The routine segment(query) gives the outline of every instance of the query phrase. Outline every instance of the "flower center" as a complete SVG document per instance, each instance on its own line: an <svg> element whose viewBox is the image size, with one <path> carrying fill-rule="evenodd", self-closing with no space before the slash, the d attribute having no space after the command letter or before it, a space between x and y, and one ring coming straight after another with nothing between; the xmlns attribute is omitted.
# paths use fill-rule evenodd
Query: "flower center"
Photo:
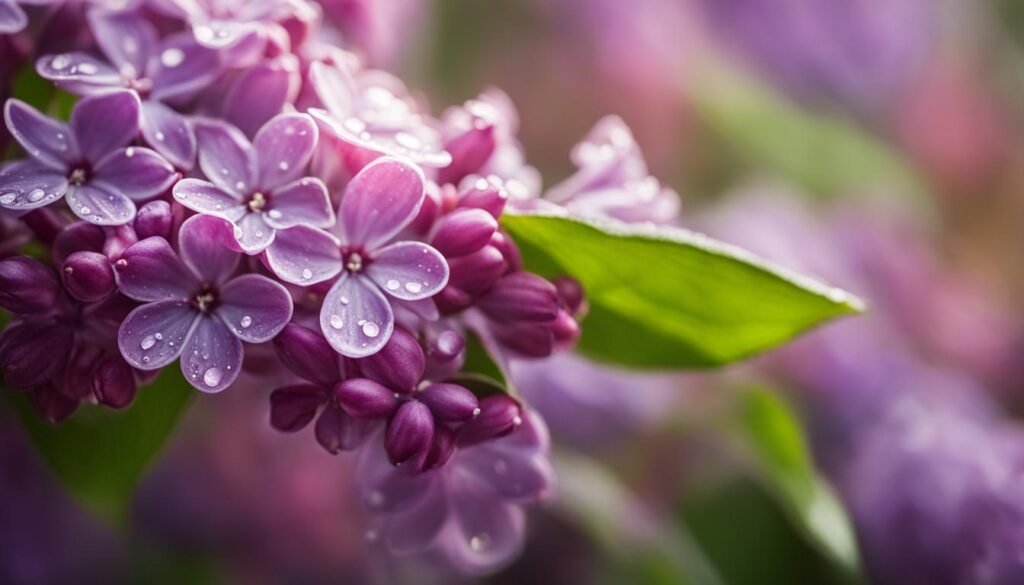
<svg viewBox="0 0 1024 585"><path fill-rule="evenodd" d="M358 253L350 253L345 261L345 266L348 271L356 273L362 271L364 265L364 261L362 255Z"/></svg>
<svg viewBox="0 0 1024 585"><path fill-rule="evenodd" d="M89 170L86 165L82 164L72 169L68 176L68 182L73 186L81 186L88 182L90 174Z"/></svg>
<svg viewBox="0 0 1024 585"><path fill-rule="evenodd" d="M210 284L204 284L192 299L193 306L202 313L208 313L216 307L218 300L217 292Z"/></svg>
<svg viewBox="0 0 1024 585"><path fill-rule="evenodd" d="M252 212L260 212L265 208L268 202L266 196L259 192L257 192L252 194L247 204L248 209Z"/></svg>
<svg viewBox="0 0 1024 585"><path fill-rule="evenodd" d="M139 94L141 99L146 99L153 88L153 81L147 78L136 78L134 68L131 68L130 71L123 73L126 87L134 90Z"/></svg>

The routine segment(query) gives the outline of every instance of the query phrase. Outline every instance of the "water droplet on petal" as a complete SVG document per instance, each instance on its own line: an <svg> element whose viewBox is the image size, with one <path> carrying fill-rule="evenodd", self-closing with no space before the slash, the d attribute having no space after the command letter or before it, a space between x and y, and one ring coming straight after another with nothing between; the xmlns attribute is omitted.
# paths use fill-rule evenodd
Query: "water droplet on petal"
<svg viewBox="0 0 1024 585"><path fill-rule="evenodd" d="M374 338L378 336L380 332L379 326L372 322L366 321L362 326L362 330L363 334L370 338Z"/></svg>
<svg viewBox="0 0 1024 585"><path fill-rule="evenodd" d="M282 217L282 213L280 211L276 210L269 210L267 213L268 217L272 219L279 219Z"/></svg>
<svg viewBox="0 0 1024 585"><path fill-rule="evenodd" d="M416 294L420 293L424 287L419 283L410 281L405 284L405 288L409 293Z"/></svg>
<svg viewBox="0 0 1024 585"><path fill-rule="evenodd" d="M211 367L204 372L203 381L208 387L214 387L221 382L223 375L219 369L215 367Z"/></svg>
<svg viewBox="0 0 1024 585"><path fill-rule="evenodd" d="M290 167L289 163L285 161L281 161L278 165L278 168L282 171L287 171Z"/></svg>
<svg viewBox="0 0 1024 585"><path fill-rule="evenodd" d="M90 63L83 63L78 66L78 70L81 74L86 75L92 75L98 73L98 68L94 64Z"/></svg>
<svg viewBox="0 0 1024 585"><path fill-rule="evenodd" d="M343 327L344 323L343 319L338 315L332 315L329 320L331 327L339 330Z"/></svg>
<svg viewBox="0 0 1024 585"><path fill-rule="evenodd" d="M28 198L30 202L37 202L44 198L45 193L42 189L36 188L29 193Z"/></svg>
<svg viewBox="0 0 1024 585"><path fill-rule="evenodd" d="M342 296L338 299L342 305L348 305L350 301L347 296Z"/></svg>
<svg viewBox="0 0 1024 585"><path fill-rule="evenodd" d="M488 534L484 533L481 533L472 537L469 542L469 546L473 551L480 552L486 549L490 546L490 538Z"/></svg>
<svg viewBox="0 0 1024 585"><path fill-rule="evenodd" d="M125 151L125 153L126 157L131 158L133 157L135 153L135 149L132 147L128 147Z"/></svg>
<svg viewBox="0 0 1024 585"><path fill-rule="evenodd" d="M393 291L398 290L400 284L396 279L391 279L386 282L386 289Z"/></svg>
<svg viewBox="0 0 1024 585"><path fill-rule="evenodd" d="M185 53L179 48L173 47L165 50L161 55L160 59L162 64L166 67L171 68L176 67L182 63L185 58Z"/></svg>
<svg viewBox="0 0 1024 585"><path fill-rule="evenodd" d="M145 350L149 350L156 344L156 340L154 336L149 335L142 340L140 344L141 349Z"/></svg>
<svg viewBox="0 0 1024 585"><path fill-rule="evenodd" d="M162 142L165 140L165 136L163 132L159 131L158 130L155 134L155 139L160 142Z"/></svg>
<svg viewBox="0 0 1024 585"><path fill-rule="evenodd" d="M14 202L16 198L16 194L12 192L8 192L0 195L0 204L8 205Z"/></svg>
<svg viewBox="0 0 1024 585"><path fill-rule="evenodd" d="M313 274L311 270L307 268L308 269L303 269L301 275L304 280L308 280L312 278Z"/></svg>
<svg viewBox="0 0 1024 585"><path fill-rule="evenodd" d="M243 328L247 328L251 326L252 324L252 317L247 315L242 317L240 321L240 326Z"/></svg>

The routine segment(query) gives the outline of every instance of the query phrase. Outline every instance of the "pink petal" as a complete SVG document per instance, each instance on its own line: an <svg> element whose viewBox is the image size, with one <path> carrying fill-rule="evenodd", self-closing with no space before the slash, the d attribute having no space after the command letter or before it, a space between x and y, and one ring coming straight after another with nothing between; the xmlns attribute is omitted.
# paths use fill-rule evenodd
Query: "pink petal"
<svg viewBox="0 0 1024 585"><path fill-rule="evenodd" d="M191 335L185 343L180 362L181 371L192 386L204 392L213 393L220 392L232 384L239 374L243 358L243 347L241 342L216 315L205 315L200 317Z"/></svg>
<svg viewBox="0 0 1024 585"><path fill-rule="evenodd" d="M187 120L179 113L160 102L149 100L142 103L142 112L141 129L146 142L176 167L185 170L190 170L194 164L196 155L197 145L195 134Z"/></svg>
<svg viewBox="0 0 1024 585"><path fill-rule="evenodd" d="M324 300L320 315L320 325L325 337L334 349L346 357L359 358L369 356L379 351L391 336L394 326L394 316L389 302L372 282L361 276L346 273L333 285Z"/></svg>
<svg viewBox="0 0 1024 585"><path fill-rule="evenodd" d="M444 288L448 281L449 272L447 263L442 255L432 247L420 242L406 241L393 244L374 252L373 261L366 270L366 275L388 294L402 300L418 300L431 297Z"/></svg>
<svg viewBox="0 0 1024 585"><path fill-rule="evenodd" d="M279 230L301 225L324 228L333 225L335 218L326 186L319 179L307 177L282 187L271 194L270 209L264 214L267 223Z"/></svg>
<svg viewBox="0 0 1024 585"><path fill-rule="evenodd" d="M76 161L80 156L70 128L62 122L47 117L29 105L17 99L9 99L4 109L4 116L7 128L11 134L32 158L47 166L64 171L68 165Z"/></svg>
<svg viewBox="0 0 1024 585"><path fill-rule="evenodd" d="M115 266L119 289L125 295L135 300L146 302L169 299L183 300L188 298L199 289L200 283L192 272L175 253L168 242L160 237L150 237L129 246Z"/></svg>
<svg viewBox="0 0 1024 585"><path fill-rule="evenodd" d="M284 55L274 61L257 65L247 70L237 79L226 97L222 111L226 119L239 127L247 135L252 136L268 121L283 110L285 105L291 102L298 93L300 82L297 59L291 55Z"/></svg>
<svg viewBox="0 0 1024 585"><path fill-rule="evenodd" d="M424 178L421 170L417 167L397 159L385 157L373 161L355 176L347 187L340 206L340 216L347 244L360 245L371 250L390 240L415 218L424 199Z"/></svg>
<svg viewBox="0 0 1024 585"><path fill-rule="evenodd" d="M96 164L93 182L98 186L122 194L135 201L144 201L166 192L180 176L166 160L153 150L141 147L128 147L113 152Z"/></svg>
<svg viewBox="0 0 1024 585"><path fill-rule="evenodd" d="M105 62L82 52L72 52L41 57L36 63L36 69L40 76L54 82L58 87L79 95L88 95L107 91L111 88L118 88L123 87L123 81L118 71Z"/></svg>
<svg viewBox="0 0 1024 585"><path fill-rule="evenodd" d="M93 36L103 53L117 69L130 78L139 78L145 74L146 58L151 54L157 43L157 31L139 12L126 10L122 11L109 11L99 9L87 11L87 19Z"/></svg>
<svg viewBox="0 0 1024 585"><path fill-rule="evenodd" d="M78 187L72 186L68 188L65 199L71 210L79 217L84 220L97 225L123 225L132 221L136 213L136 207L133 201L117 191L106 189L98 185L83 185Z"/></svg>
<svg viewBox="0 0 1024 585"><path fill-rule="evenodd" d="M195 125L198 148L198 161L200 168L208 179L223 190L241 195L247 194L248 190L256 185L256 163L251 144L237 128L218 120L203 120Z"/></svg>
<svg viewBox="0 0 1024 585"><path fill-rule="evenodd" d="M342 269L342 258L338 242L330 235L318 229L300 225L277 233L273 242L265 251L267 262L276 276L289 283L306 286L326 281L338 275Z"/></svg>
<svg viewBox="0 0 1024 585"><path fill-rule="evenodd" d="M12 0L0 0L0 34L6 35L19 32L27 26L28 22L27 16L21 8Z"/></svg>
<svg viewBox="0 0 1024 585"><path fill-rule="evenodd" d="M69 188L65 176L33 160L14 162L0 170L0 207L15 210L28 210L46 206L61 198Z"/></svg>
<svg viewBox="0 0 1024 585"><path fill-rule="evenodd" d="M238 220L249 211L237 194L226 192L209 182L197 179L186 178L176 183L173 189L173 197L180 204L196 212L217 216L233 222Z"/></svg>
<svg viewBox="0 0 1024 585"><path fill-rule="evenodd" d="M179 247L181 259L196 275L203 282L211 284L220 284L232 276L239 262L233 227L227 220L208 215L196 215L185 221L179 231Z"/></svg>
<svg viewBox="0 0 1024 585"><path fill-rule="evenodd" d="M74 107L71 114L70 125L82 155L89 161L96 162L101 160L113 151L126 147L139 132L141 104L135 91L117 90L83 98Z"/></svg>
<svg viewBox="0 0 1024 585"><path fill-rule="evenodd" d="M292 318L292 300L286 288L266 277L254 274L245 274L228 282L220 288L220 304L216 312L236 336L249 343L262 343L268 341L277 335Z"/></svg>
<svg viewBox="0 0 1024 585"><path fill-rule="evenodd" d="M186 32L173 35L163 40L157 53L152 55L146 73L153 82L153 90L150 96L152 100L176 102L182 100L187 100L214 81L220 75L222 68L217 52L196 43L191 34Z"/></svg>
<svg viewBox="0 0 1024 585"><path fill-rule="evenodd" d="M267 224L262 213L245 213L235 224L234 235L238 245L242 251L249 255L254 255L263 251L274 241L276 230Z"/></svg>
<svg viewBox="0 0 1024 585"><path fill-rule="evenodd" d="M337 120L344 120L355 114L354 105L357 88L350 72L344 63L329 64L317 61L311 64L309 68L309 82L317 97L330 114Z"/></svg>
<svg viewBox="0 0 1024 585"><path fill-rule="evenodd" d="M164 300L146 304L136 308L126 317L119 330L118 343L122 356L132 367L143 370L152 370L161 368L171 363L181 355L186 342L200 315L188 302L177 300Z"/></svg>
<svg viewBox="0 0 1024 585"><path fill-rule="evenodd" d="M258 184L261 189L273 190L304 175L317 143L318 129L312 118L304 114L281 114L276 116L260 128L252 142L258 155Z"/></svg>

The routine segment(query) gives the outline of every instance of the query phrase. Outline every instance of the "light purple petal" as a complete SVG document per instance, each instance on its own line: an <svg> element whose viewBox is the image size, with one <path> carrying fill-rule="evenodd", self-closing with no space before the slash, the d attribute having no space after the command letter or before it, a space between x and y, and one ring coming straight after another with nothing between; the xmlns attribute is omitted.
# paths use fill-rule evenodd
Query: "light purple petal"
<svg viewBox="0 0 1024 585"><path fill-rule="evenodd" d="M239 262L233 227L227 220L208 215L196 215L185 221L179 231L179 247L181 259L203 282L211 284L220 284L232 276Z"/></svg>
<svg viewBox="0 0 1024 585"><path fill-rule="evenodd" d="M181 371L190 384L201 391L211 393L220 392L232 384L239 374L243 358L243 344L216 315L205 315L200 317L191 335L185 343L180 362Z"/></svg>
<svg viewBox="0 0 1024 585"><path fill-rule="evenodd" d="M422 486L424 492L422 496L414 501L408 508L389 516L385 521L383 529L384 544L392 554L403 555L424 551L434 542L449 516L449 506L443 481L431 481Z"/></svg>
<svg viewBox="0 0 1024 585"><path fill-rule="evenodd" d="M320 101L331 115L338 120L345 120L355 114L354 104L356 97L357 88L351 74L343 63L329 64L317 61L310 64L308 76L310 84Z"/></svg>
<svg viewBox="0 0 1024 585"><path fill-rule="evenodd" d="M88 10L87 15L90 28L97 43L104 54L118 70L127 77L134 79L142 77L145 72L146 60L153 51L157 43L157 31L139 12L130 10L112 11L101 10Z"/></svg>
<svg viewBox="0 0 1024 585"><path fill-rule="evenodd" d="M347 244L362 245L371 250L390 240L416 217L424 198L424 180L421 169L398 159L384 157L376 160L368 165L355 176L347 187L340 206L340 216Z"/></svg>
<svg viewBox="0 0 1024 585"><path fill-rule="evenodd" d="M196 212L218 216L233 222L242 218L249 211L239 195L222 190L210 182L197 179L186 178L176 183L173 189L173 196L180 204Z"/></svg>
<svg viewBox="0 0 1024 585"><path fill-rule="evenodd" d="M64 175L33 160L26 160L9 164L0 171L0 207L13 210L29 210L45 206L61 198L68 190L68 183Z"/></svg>
<svg viewBox="0 0 1024 585"><path fill-rule="evenodd" d="M328 227L334 224L335 218L326 186L319 179L307 177L282 187L272 193L269 208L265 215L266 222L277 229L285 229L299 225L307 225L313 227Z"/></svg>
<svg viewBox="0 0 1024 585"><path fill-rule="evenodd" d="M185 170L190 170L194 164L197 148L195 134L185 117L162 103L153 100L149 100L142 103L142 111L141 128L143 136L150 145L176 167Z"/></svg>
<svg viewBox="0 0 1024 585"><path fill-rule="evenodd" d="M203 120L195 125L198 148L198 162L201 169L208 179L223 190L241 195L247 194L248 190L255 186L256 174L256 163L251 144L245 136L235 127L220 121L212 120Z"/></svg>
<svg viewBox="0 0 1024 585"><path fill-rule="evenodd" d="M444 257L432 247L421 242L407 241L393 244L374 252L373 261L366 270L366 275L388 294L402 300L418 300L431 297L444 288L448 281L449 269Z"/></svg>
<svg viewBox="0 0 1024 585"><path fill-rule="evenodd" d="M212 20L192 27L194 36L199 43L214 50L229 50L233 52L239 48L247 49L244 53L249 53L262 48L262 44L254 44L257 39L265 42L263 28L260 22L248 22L229 20Z"/></svg>
<svg viewBox="0 0 1024 585"><path fill-rule="evenodd" d="M106 189L98 185L84 185L80 186L71 186L67 189L65 200L72 211L79 217L84 220L97 225L123 225L133 220L136 213L136 207L133 201L117 191Z"/></svg>
<svg viewBox="0 0 1024 585"><path fill-rule="evenodd" d="M28 22L27 16L21 8L12 0L0 0L0 34L11 34L19 32L27 26Z"/></svg>
<svg viewBox="0 0 1024 585"><path fill-rule="evenodd" d="M222 111L226 119L236 125L249 136L253 135L268 121L283 110L284 106L292 101L298 92L300 82L297 59L291 55L284 55L274 61L257 65L247 70L237 79L226 97Z"/></svg>
<svg viewBox="0 0 1024 585"><path fill-rule="evenodd" d="M530 455L507 450L497 451L486 449L486 445L466 449L460 452L459 466L463 469L474 474L506 499L525 502L534 501L548 490L554 483L553 471L549 461L542 454Z"/></svg>
<svg viewBox="0 0 1024 585"><path fill-rule="evenodd" d="M196 43L191 34L186 32L173 35L163 40L158 52L151 57L147 72L154 85L150 99L162 101L172 101L190 98L217 78L222 68L220 59L217 52Z"/></svg>
<svg viewBox="0 0 1024 585"><path fill-rule="evenodd" d="M97 163L95 170L94 184L124 195L135 201L144 201L165 192L180 176L166 160L153 150L141 147L129 147L115 151Z"/></svg>
<svg viewBox="0 0 1024 585"><path fill-rule="evenodd" d="M43 56L36 63L36 69L40 76L54 82L57 86L77 95L87 95L107 91L112 88L119 88L124 86L123 80L117 70L105 62L85 53L78 52Z"/></svg>
<svg viewBox="0 0 1024 585"><path fill-rule="evenodd" d="M320 325L325 337L335 350L348 357L357 358L365 357L377 353L390 338L394 327L394 317L390 304L379 290L370 280L358 275L350 275L346 273L333 285L324 300L320 315Z"/></svg>
<svg viewBox="0 0 1024 585"><path fill-rule="evenodd" d="M505 566L520 554L525 538L525 512L518 506L504 503L492 493L463 485L459 490L449 495L454 516L438 539L439 548L459 572L465 574L477 574Z"/></svg>
<svg viewBox="0 0 1024 585"><path fill-rule="evenodd" d="M342 269L342 258L338 242L330 235L318 229L300 225L277 233L273 242L265 251L265 256L271 269L277 277L289 283L306 286L326 281L338 275Z"/></svg>
<svg viewBox="0 0 1024 585"><path fill-rule="evenodd" d="M307 114L281 114L276 116L260 128L253 141L258 160L258 184L261 189L273 190L304 175L317 143L319 129Z"/></svg>
<svg viewBox="0 0 1024 585"><path fill-rule="evenodd" d="M218 315L237 337L249 343L262 343L268 341L277 335L292 318L292 300L287 290L281 285L261 275L245 274L228 282L220 288L220 304L216 311Z"/></svg>
<svg viewBox="0 0 1024 585"><path fill-rule="evenodd" d="M118 90L82 98L72 110L70 124L76 142L82 155L91 162L98 162L113 151L127 146L140 130L141 103L136 92L125 90Z"/></svg>
<svg viewBox="0 0 1024 585"><path fill-rule="evenodd" d="M126 317L120 327L118 335L118 343L122 356L132 367L144 370L158 369L172 363L182 352L191 331L200 315L188 302L176 300L164 300L146 304L136 308Z"/></svg>
<svg viewBox="0 0 1024 585"><path fill-rule="evenodd" d="M275 230L266 223L262 213L245 213L235 224L234 235L241 250L247 254L252 255L258 254L267 248L275 239Z"/></svg>
<svg viewBox="0 0 1024 585"><path fill-rule="evenodd" d="M391 463L384 448L384 433L376 433L359 453L355 478L361 501L374 513L398 513L408 509L424 499L425 495L432 490L430 485L440 483L440 475L436 473L422 474L410 474L407 469L397 468Z"/></svg>
<svg viewBox="0 0 1024 585"><path fill-rule="evenodd" d="M16 139L30 156L45 165L63 171L80 156L70 129L66 124L48 117L22 101L10 98L5 105L4 114L6 125L12 137Z"/></svg>
<svg viewBox="0 0 1024 585"><path fill-rule="evenodd" d="M137 242L126 249L119 261L115 263L115 271L118 281L119 290L125 295L135 300L146 302L169 299L180 300L188 299L199 290L200 283L190 269L183 263L167 241L160 237L154 236Z"/></svg>

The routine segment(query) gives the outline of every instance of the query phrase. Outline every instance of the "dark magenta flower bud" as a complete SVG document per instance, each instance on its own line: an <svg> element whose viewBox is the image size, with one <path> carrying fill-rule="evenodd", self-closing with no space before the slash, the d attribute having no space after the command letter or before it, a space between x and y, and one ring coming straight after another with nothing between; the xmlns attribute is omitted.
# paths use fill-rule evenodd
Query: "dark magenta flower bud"
<svg viewBox="0 0 1024 585"><path fill-rule="evenodd" d="M113 270L107 257L100 253L88 251L80 251L72 254L64 261L61 272L61 278L66 289L72 297L83 302L94 302L102 299L112 294L116 289L117 285Z"/></svg>
<svg viewBox="0 0 1024 585"><path fill-rule="evenodd" d="M441 361L449 361L455 358L461 353L465 346L465 340L463 336L452 330L445 330L436 337L430 344L430 356Z"/></svg>
<svg viewBox="0 0 1024 585"><path fill-rule="evenodd" d="M512 238L499 230L492 237L490 245L498 249L504 258L511 271L522 271L522 261L520 253Z"/></svg>
<svg viewBox="0 0 1024 585"><path fill-rule="evenodd" d="M414 220L410 223L409 228L413 232L421 236L427 234L435 224L444 207L443 202L443 196L439 187L434 182L428 182L425 191L423 202Z"/></svg>
<svg viewBox="0 0 1024 585"><path fill-rule="evenodd" d="M173 213L169 203L162 200L157 200L147 203L139 208L134 221L134 228L139 240L154 236L158 236L170 241L174 220Z"/></svg>
<svg viewBox="0 0 1024 585"><path fill-rule="evenodd" d="M337 405L329 403L317 420L315 426L315 437L324 449L333 454L337 454L341 450L352 450L359 446L372 430L373 427L366 423L370 421L360 421L349 416Z"/></svg>
<svg viewBox="0 0 1024 585"><path fill-rule="evenodd" d="M139 241L139 239L134 229L127 225L108 227L106 233L106 239L103 246L102 253L112 259L117 259L121 257L127 248Z"/></svg>
<svg viewBox="0 0 1024 585"><path fill-rule="evenodd" d="M575 316L585 312L585 294L582 285L576 280L570 277L565 276L554 279L553 284L555 285L560 303L567 309L570 315Z"/></svg>
<svg viewBox="0 0 1024 585"><path fill-rule="evenodd" d="M6 384L16 389L27 389L44 384L53 378L67 366L73 332L65 327L39 323L23 322L10 325L0 334L0 371Z"/></svg>
<svg viewBox="0 0 1024 585"><path fill-rule="evenodd" d="M271 409L270 414L270 421L273 428L283 432L295 432L306 427L314 417L326 398L323 387L311 384L296 384L275 389L270 396Z"/></svg>
<svg viewBox="0 0 1024 585"><path fill-rule="evenodd" d="M437 421L455 423L468 421L480 413L479 404L475 395L469 390L459 385L447 383L437 383L429 386L420 392L416 394L416 399L427 405Z"/></svg>
<svg viewBox="0 0 1024 585"><path fill-rule="evenodd" d="M432 245L447 258L466 256L479 250L488 243L498 227L497 220L483 209L456 209L440 220L437 230L432 241Z"/></svg>
<svg viewBox="0 0 1024 585"><path fill-rule="evenodd" d="M79 400L69 397L53 388L48 387L35 390L29 396L31 406L40 418L56 425L68 418L76 411L80 404Z"/></svg>
<svg viewBox="0 0 1024 585"><path fill-rule="evenodd" d="M455 436L453 432L446 427L440 426L435 428L432 444L423 464L423 470L433 469L443 467L450 460L456 449Z"/></svg>
<svg viewBox="0 0 1024 585"><path fill-rule="evenodd" d="M508 198L507 192L502 185L495 181L481 178L476 181L473 185L462 193L457 204L457 208L472 209L479 209L485 211L496 219L500 218L506 205Z"/></svg>
<svg viewBox="0 0 1024 585"><path fill-rule="evenodd" d="M351 416L364 419L383 418L390 416L395 410L398 404L398 397L394 391L372 380L364 378L355 378L343 382L337 385L334 391L339 404Z"/></svg>
<svg viewBox="0 0 1024 585"><path fill-rule="evenodd" d="M450 284L437 294L433 299L440 312L447 315L453 314L463 310L472 305L473 301L472 295L459 288Z"/></svg>
<svg viewBox="0 0 1024 585"><path fill-rule="evenodd" d="M480 294L493 286L503 274L507 271L508 265L500 251L496 248L488 245L470 255L449 260L450 275L449 284L472 295Z"/></svg>
<svg viewBox="0 0 1024 585"><path fill-rule="evenodd" d="M44 313L53 309L60 295L60 285L52 271L40 262L25 256L17 256L0 260L0 306L15 314L31 315Z"/></svg>
<svg viewBox="0 0 1024 585"><path fill-rule="evenodd" d="M133 369L119 356L107 358L100 362L93 374L92 384L93 394L99 403L111 408L118 409L127 407L133 400L137 391L137 386Z"/></svg>
<svg viewBox="0 0 1024 585"><path fill-rule="evenodd" d="M478 306L489 316L498 321L514 323L549 323L556 318L559 308L557 293L555 286L545 279L535 274L524 272L515 272L503 277L485 294L478 301Z"/></svg>
<svg viewBox="0 0 1024 585"><path fill-rule="evenodd" d="M493 324L492 330L497 341L504 347L528 358L542 358L553 354L555 340L551 322L543 324L539 323L497 323Z"/></svg>
<svg viewBox="0 0 1024 585"><path fill-rule="evenodd" d="M322 335L309 329L290 322L273 340L277 354L286 367L299 377L326 387L331 387L339 381L340 375L337 354Z"/></svg>
<svg viewBox="0 0 1024 585"><path fill-rule="evenodd" d="M522 423L521 406L513 399L504 395L487 396L479 401L480 413L460 427L456 436L457 444L462 447L477 444L509 434Z"/></svg>
<svg viewBox="0 0 1024 585"><path fill-rule="evenodd" d="M492 156L496 148L495 129L492 124L481 123L474 125L464 132L448 140L443 147L449 152L452 158L452 164L438 171L438 182L456 184L464 178L479 171Z"/></svg>
<svg viewBox="0 0 1024 585"><path fill-rule="evenodd" d="M401 404L389 422L387 428L385 436L385 448L392 463L396 465L400 465L426 453L431 446L434 433L434 422L432 413L427 406L415 400L410 400Z"/></svg>
<svg viewBox="0 0 1024 585"><path fill-rule="evenodd" d="M102 252L106 236L101 227L80 220L64 228L56 237L51 253L55 265L62 265L65 259L74 252L83 251Z"/></svg>
<svg viewBox="0 0 1024 585"><path fill-rule="evenodd" d="M395 328L392 336L379 352L366 358L359 360L358 364L363 375L386 386L393 391L405 393L412 391L421 380L425 369L425 355L417 339L402 328Z"/></svg>
<svg viewBox="0 0 1024 585"><path fill-rule="evenodd" d="M581 331L579 324L576 319L565 310L561 310L550 328L555 346L561 349L566 349L574 345L579 338Z"/></svg>

